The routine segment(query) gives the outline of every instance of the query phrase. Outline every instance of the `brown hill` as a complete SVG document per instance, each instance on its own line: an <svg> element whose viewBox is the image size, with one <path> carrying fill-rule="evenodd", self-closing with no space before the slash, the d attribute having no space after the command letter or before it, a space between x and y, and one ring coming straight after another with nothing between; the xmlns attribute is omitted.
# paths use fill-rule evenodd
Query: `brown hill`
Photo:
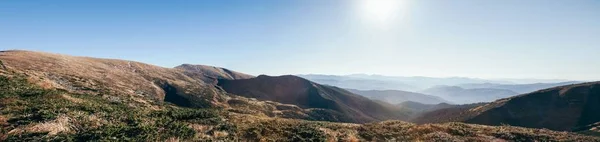
<svg viewBox="0 0 600 142"><path fill-rule="evenodd" d="M460 121L470 123L489 125L501 125L505 124L514 126L518 126L534 128L544 128L563 131L570 131L593 124L600 121L600 91L600 82L587 83L557 87L542 90L509 98L497 100L497 101L480 106L463 108L458 111L453 111L452 115L442 116L431 113L419 119L426 120L434 117L441 119L431 122Z"/></svg>
<svg viewBox="0 0 600 142"><path fill-rule="evenodd" d="M34 77L36 82L43 86L81 92L110 91L117 94L137 94L159 99L164 98L165 93L157 82L164 81L180 86L202 85L206 84L199 80L191 78L179 71L173 69L165 68L137 62L112 59L104 59L84 57L79 57L57 54L37 52L11 50L13 51L1 51L0 58L6 67L13 70L25 73Z"/></svg>
<svg viewBox="0 0 600 142"><path fill-rule="evenodd" d="M0 69L0 75L24 74L28 76L28 80L44 88L65 90L73 93L90 94L98 95L107 98L121 98L130 99L136 101L130 105L158 109L156 103L169 102L184 107L202 108L213 107L218 107L241 113L251 113L265 116L314 120L320 120L337 121L337 117L343 117L339 113L328 110L318 109L303 109L296 106L272 102L260 102L245 98L229 95L215 87L216 78L233 79L250 78L251 76L216 67L184 65L177 68L165 68L137 62L121 60L80 57L49 53L13 50L0 52L0 60L7 69Z"/></svg>
<svg viewBox="0 0 600 142"><path fill-rule="evenodd" d="M256 78L237 80L221 80L218 85L226 91L230 93L260 100L266 100L279 102L289 104L293 104L303 108L320 108L334 110L351 117L349 119L345 119L344 122L356 122L361 123L379 120L396 119L404 119L408 118L407 112L399 109L391 105L386 105L381 102L376 102L361 96L353 94L343 89L331 86L327 86L318 84L299 77L290 75L274 77L263 75Z"/></svg>

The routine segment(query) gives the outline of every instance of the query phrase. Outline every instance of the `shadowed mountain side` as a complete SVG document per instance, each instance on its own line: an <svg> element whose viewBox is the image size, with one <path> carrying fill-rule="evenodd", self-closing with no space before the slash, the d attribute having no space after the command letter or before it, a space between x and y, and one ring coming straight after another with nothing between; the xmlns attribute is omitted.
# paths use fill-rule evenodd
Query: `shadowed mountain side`
<svg viewBox="0 0 600 142"><path fill-rule="evenodd" d="M468 110L470 110L477 107L485 105L487 103L475 103L475 104L453 105L444 107L444 108L439 109L426 112L423 113L415 116L411 121L411 122L419 124L434 123L458 122L461 122L476 115L476 113L473 113Z"/></svg>
<svg viewBox="0 0 600 142"><path fill-rule="evenodd" d="M80 57L49 53L26 51L1 51L0 59L7 68L0 70L0 75L11 76L23 74L28 76L28 80L37 85L47 89L56 89L65 90L72 93L91 94L113 99L123 98L136 100L129 105L157 109L156 103L169 102L181 107L198 108L220 108L239 113L250 113L256 115L262 115L270 117L278 117L311 120L345 122L350 120L344 114L330 110L313 108L305 109L292 105L270 102L258 101L237 96L230 95L216 87L211 83L216 82L216 78L232 79L251 78L251 76L220 68L205 66L190 67L190 70L165 68L137 62L121 60ZM192 75L203 75L201 76L187 76ZM198 69L194 67L210 69ZM220 75L217 73L227 73Z"/></svg>
<svg viewBox="0 0 600 142"><path fill-rule="evenodd" d="M480 111L479 115L466 121L466 122L473 123L491 125L496 125L507 124L517 126L536 128L546 128L554 130L569 131L576 128L592 124L600 121L600 92L600 82L594 82L575 85L564 86L560 87L542 90L519 96L496 101L481 108L486 111Z"/></svg>
<svg viewBox="0 0 600 142"><path fill-rule="evenodd" d="M279 102L289 104L293 104L305 108L321 108L335 110L353 118L347 122L353 122L362 123L380 120L393 119L404 119L408 118L407 113L391 105L386 105L373 101L361 96L353 94L345 90L331 86L320 85L299 77L289 75L273 77L262 75L256 78L237 80L220 80L218 85L222 87L226 91L230 93L260 100L266 100Z"/></svg>
<svg viewBox="0 0 600 142"><path fill-rule="evenodd" d="M587 83L564 86L546 89L526 94L499 100L480 106L467 107L462 109L452 108L448 110L440 110L429 113L416 120L427 120L427 118L436 118L440 119L426 122L438 122L459 121L478 124L493 125L499 125L506 124L516 126L535 128L546 128L554 130L567 131L575 130L595 123L600 122L600 92L600 82L591 82ZM445 112L444 115L435 114Z"/></svg>

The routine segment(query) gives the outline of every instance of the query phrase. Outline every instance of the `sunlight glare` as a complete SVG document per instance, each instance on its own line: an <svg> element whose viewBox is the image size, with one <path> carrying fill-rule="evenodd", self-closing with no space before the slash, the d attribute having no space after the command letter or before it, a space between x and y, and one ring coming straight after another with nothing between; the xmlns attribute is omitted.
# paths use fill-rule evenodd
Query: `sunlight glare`
<svg viewBox="0 0 600 142"><path fill-rule="evenodd" d="M376 22L381 24L385 24L396 18L400 18L404 15L405 7L405 0L359 0L358 4L360 8L360 11L365 18L372 22Z"/></svg>

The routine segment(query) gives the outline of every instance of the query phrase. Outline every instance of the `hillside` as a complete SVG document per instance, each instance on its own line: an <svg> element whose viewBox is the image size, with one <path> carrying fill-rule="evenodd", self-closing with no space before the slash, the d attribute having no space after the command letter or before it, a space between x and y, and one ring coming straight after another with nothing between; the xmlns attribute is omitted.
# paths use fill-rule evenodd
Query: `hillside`
<svg viewBox="0 0 600 142"><path fill-rule="evenodd" d="M364 97L356 95L337 87L321 85L299 77L289 75L285 76L271 77L272 76L261 75L256 78L236 80L221 80L218 85L229 93L240 95L245 97L278 102L288 104L293 104L303 108L318 108L329 109L339 112L349 117L341 122L347 122L362 123L380 120L399 119L404 119L408 118L408 112L381 104Z"/></svg>
<svg viewBox="0 0 600 142"><path fill-rule="evenodd" d="M433 104L446 103L450 102L438 97L419 93L411 92L396 90L363 90L349 89L345 89L347 90L355 94L356 94L375 100L379 100L384 101L391 104L398 104L403 102L410 101L426 104Z"/></svg>
<svg viewBox="0 0 600 142"><path fill-rule="evenodd" d="M422 93L428 94L440 97L455 103L462 104L466 104L482 102L489 102L504 98L514 96L519 94L515 92L510 90L503 89L485 88L466 89L456 86L436 86L422 91Z"/></svg>
<svg viewBox="0 0 600 142"><path fill-rule="evenodd" d="M216 72L210 71L205 73L200 70L193 70L178 68L164 68L152 65L136 62L120 60L70 56L57 54L25 51L5 51L0 53L0 59L8 70L18 73L26 74L31 82L48 89L59 89L74 93L100 95L107 98L125 98L134 100L131 105L147 107L156 109L155 102L168 102L182 107L199 108L207 108L218 107L241 113L250 113L273 117L292 118L311 120L339 121L344 116L335 111L320 109L303 109L296 106L274 102L258 102L249 99L228 94L215 87L218 76L210 76ZM241 73L230 72L243 77ZM253 107L261 109L247 109Z"/></svg>
<svg viewBox="0 0 600 142"><path fill-rule="evenodd" d="M497 101L480 106L467 108L456 111L451 115L443 116L430 113L426 116L421 118L424 120L428 117L436 117L441 119L429 122L437 122L460 121L470 123L489 125L508 125L535 128L545 128L553 130L570 131L600 122L600 105L600 82L592 82L590 83L585 83L558 87L541 90L534 92L504 99L497 100ZM448 120L452 118L458 118L453 120Z"/></svg>
<svg viewBox="0 0 600 142"><path fill-rule="evenodd" d="M305 108L294 105L248 98L228 93L212 83L203 80L212 77L218 80L219 76L189 76L183 68L167 68L131 61L70 56L66 55L25 51L2 51L0 55L0 141L433 141L495 141L499 140L518 141L600 141L599 138L580 135L574 133L506 126L488 126L458 123L430 124L420 125L399 121L386 121L374 123L361 124L330 122L349 116L331 109L315 108ZM338 93L352 94L342 89L312 83L319 95L344 100L343 98L353 100L360 96L333 95ZM352 103L364 103L368 106L372 103L359 101L359 99ZM221 78L225 80L230 79L250 80L256 79ZM266 88L278 85L269 83ZM207 73L198 72L194 75Z"/></svg>
<svg viewBox="0 0 600 142"><path fill-rule="evenodd" d="M255 114L243 114L232 112L217 108L195 109L178 107L167 103L156 103L157 109L152 109L130 105L136 101L118 97L109 99L96 95L71 93L63 90L44 89L27 81L27 76L14 75L7 77L7 73L4 69L0 80L0 110L0 141L114 141L118 140L129 141L425 141L499 141L503 140L514 141L600 141L600 138L586 136L570 133L546 130L504 126L497 127L458 123L433 124L419 125L398 121L389 121L360 125L356 124L323 122L267 117Z"/></svg>

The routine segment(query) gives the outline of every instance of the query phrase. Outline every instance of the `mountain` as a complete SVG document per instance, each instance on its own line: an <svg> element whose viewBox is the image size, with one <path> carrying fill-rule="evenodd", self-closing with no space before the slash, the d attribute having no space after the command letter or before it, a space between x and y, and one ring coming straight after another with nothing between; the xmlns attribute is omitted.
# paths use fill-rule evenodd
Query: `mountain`
<svg viewBox="0 0 600 142"><path fill-rule="evenodd" d="M422 118L422 120L433 117L437 117L441 120L429 122L437 122L458 121L477 124L492 125L508 125L535 128L545 128L553 130L566 131L577 130L588 126L600 122L600 105L600 82L585 83L556 87L537 91L530 93L508 98L502 99L483 105L475 106L457 111L454 114L441 117L440 115L428 115ZM458 118L453 120L447 120L452 118Z"/></svg>
<svg viewBox="0 0 600 142"><path fill-rule="evenodd" d="M396 104L404 102L409 101L417 102L425 104L433 104L446 103L450 102L438 97L419 93L411 92L396 90L365 90L345 89L355 94L361 95L374 100L379 100L384 101L391 104Z"/></svg>
<svg viewBox="0 0 600 142"><path fill-rule="evenodd" d="M350 117L341 121L346 122L362 123L381 120L398 119L408 119L408 113L394 107L389 107L376 102L364 97L354 94L343 89L331 86L327 86L318 84L299 77L290 75L273 77L262 75L255 78L235 80L221 80L218 85L228 92L234 94L250 98L255 98L259 100L270 101L296 105L302 108L319 108L328 109L340 112Z"/></svg>
<svg viewBox="0 0 600 142"><path fill-rule="evenodd" d="M224 107L238 112L263 114L267 116L338 122L367 122L375 120L397 118L392 116L405 114L387 112L392 109L384 109L381 104L373 107L386 113L379 113L375 116L369 116L370 112L366 114L361 113L355 118L348 118L354 115L344 115L338 110L347 110L344 112L358 112L355 110L367 109L376 103L372 102L359 102L366 105L362 108L357 109L346 106L337 106L336 110L322 107L308 107L300 108L291 102L279 102L267 103L259 106L269 108L253 110L258 112L248 112L246 108L250 105L247 98L234 97L226 92L222 91L220 87L216 87L218 81L226 81L232 79L245 79L254 78L252 76L222 68L199 65L184 64L175 68L165 68L137 62L121 60L79 57L57 54L25 51L5 51L0 53L0 59L8 69L24 73L32 78L32 82L46 88L54 88L66 90L74 93L104 95L109 94L116 95L110 97L132 97L128 99L139 100L144 103L139 105L152 106L152 102L168 102L182 107L199 108ZM321 86L329 91L352 94L341 89ZM352 101L361 100L354 97L340 98L345 100L335 100L339 103L345 103L339 101ZM270 86L279 82L273 82ZM379 119L372 119L374 117Z"/></svg>
<svg viewBox="0 0 600 142"><path fill-rule="evenodd" d="M456 86L436 86L422 91L423 93L441 97L452 102L461 104L465 104L481 102L490 102L499 99L514 96L519 94L510 90L502 89L486 88L466 89Z"/></svg>
<svg viewBox="0 0 600 142"><path fill-rule="evenodd" d="M535 91L547 88L550 88L560 86L582 83L583 82L573 81L567 81L569 82L548 83L543 83L523 84L496 84L492 83L474 84L462 84L457 86L459 86L468 89L488 88L501 89L510 90L521 94L525 93L529 93Z"/></svg>
<svg viewBox="0 0 600 142"><path fill-rule="evenodd" d="M348 116L332 109L314 108L307 109L291 104L285 104L272 101L261 101L226 92L219 86L215 86L222 80L250 80L255 78L241 78L233 73L228 73L221 68L210 71L176 68L165 68L133 61L72 56L48 53L11 50L13 51L0 51L0 141L420 141L424 140L443 141L600 141L600 138L571 133L509 126L488 126L460 123L430 124L419 125L396 120L385 121L363 124L329 122ZM356 99L355 95L349 95L342 89L313 84L320 92L317 95ZM339 93L347 95L334 96Z"/></svg>

